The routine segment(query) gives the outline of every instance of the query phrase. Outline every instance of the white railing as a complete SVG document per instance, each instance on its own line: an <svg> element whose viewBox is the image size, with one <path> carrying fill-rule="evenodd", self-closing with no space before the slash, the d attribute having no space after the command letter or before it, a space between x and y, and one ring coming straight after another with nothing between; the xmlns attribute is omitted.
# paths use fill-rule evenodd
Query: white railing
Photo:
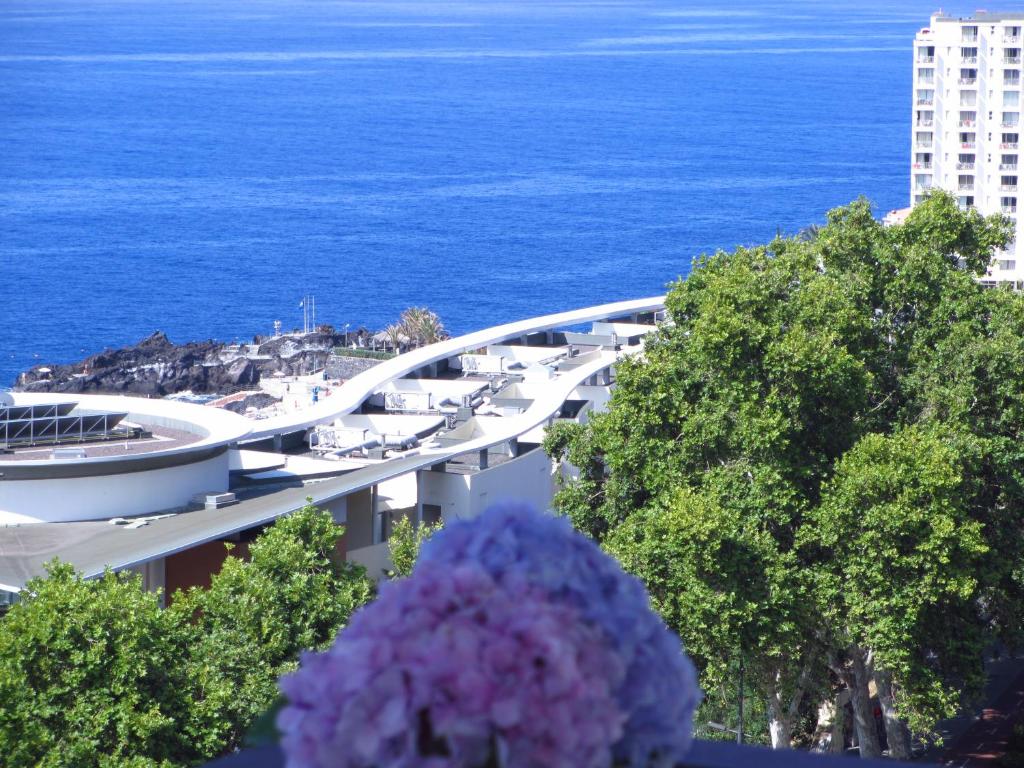
<svg viewBox="0 0 1024 768"><path fill-rule="evenodd" d="M1018 170L1018 165L1015 163L1012 164L1008 163L1000 163L999 170L1014 171Z"/></svg>
<svg viewBox="0 0 1024 768"><path fill-rule="evenodd" d="M971 162L958 162L956 166L957 170L973 170L975 167L975 163Z"/></svg>

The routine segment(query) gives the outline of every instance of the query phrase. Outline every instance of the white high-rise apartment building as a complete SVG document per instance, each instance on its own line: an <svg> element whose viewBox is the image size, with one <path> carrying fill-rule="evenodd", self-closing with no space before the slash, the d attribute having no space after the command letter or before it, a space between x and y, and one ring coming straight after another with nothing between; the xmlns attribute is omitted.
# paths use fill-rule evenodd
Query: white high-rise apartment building
<svg viewBox="0 0 1024 768"><path fill-rule="evenodd" d="M952 18L939 14L932 16L930 24L915 37L912 135L911 206L920 202L928 188L937 187L953 192L962 207L974 206L984 215L1001 212L1015 220L1015 240L1006 253L999 253L982 281L989 284L1009 282L1024 289L1024 253L1016 245L1024 241L1021 221L1018 217L1018 199L1024 204L1024 192L1018 190L1024 168L1018 164L1022 154L1022 32L1024 13L1006 14L979 12L973 18Z"/></svg>

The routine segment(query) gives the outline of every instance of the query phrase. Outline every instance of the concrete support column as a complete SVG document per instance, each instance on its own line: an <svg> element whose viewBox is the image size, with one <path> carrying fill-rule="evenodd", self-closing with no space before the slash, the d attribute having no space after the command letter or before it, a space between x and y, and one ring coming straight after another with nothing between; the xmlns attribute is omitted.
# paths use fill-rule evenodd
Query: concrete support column
<svg viewBox="0 0 1024 768"><path fill-rule="evenodd" d="M415 522L417 529L423 524L423 490L422 471L416 471L416 513Z"/></svg>
<svg viewBox="0 0 1024 768"><path fill-rule="evenodd" d="M488 449L483 449L479 451L479 469L484 470L488 468L489 464L488 453Z"/></svg>
<svg viewBox="0 0 1024 768"><path fill-rule="evenodd" d="M273 437L273 448L274 452L280 453L283 449L283 442L281 434L275 434Z"/></svg>
<svg viewBox="0 0 1024 768"><path fill-rule="evenodd" d="M518 454L518 438L511 438L508 442L508 446L509 454L510 458L515 458Z"/></svg>
<svg viewBox="0 0 1024 768"><path fill-rule="evenodd" d="M378 544L383 542L383 519L378 509L378 485L373 485L370 490L370 511L372 523L372 544Z"/></svg>

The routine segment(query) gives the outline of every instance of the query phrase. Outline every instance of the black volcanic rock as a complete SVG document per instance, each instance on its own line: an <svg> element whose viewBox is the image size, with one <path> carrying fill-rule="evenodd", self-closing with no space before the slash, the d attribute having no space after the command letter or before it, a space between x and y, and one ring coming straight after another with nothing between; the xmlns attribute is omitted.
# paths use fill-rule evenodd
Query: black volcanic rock
<svg viewBox="0 0 1024 768"><path fill-rule="evenodd" d="M224 394L255 387L262 377L279 371L287 375L304 374L323 366L333 347L344 344L344 334L321 332L262 339L250 346L227 345L210 340L176 345L160 330L136 344L118 350L105 350L78 363L35 367L21 374L15 382L15 390L31 392L90 393L102 392L160 397L188 390L198 394Z"/></svg>

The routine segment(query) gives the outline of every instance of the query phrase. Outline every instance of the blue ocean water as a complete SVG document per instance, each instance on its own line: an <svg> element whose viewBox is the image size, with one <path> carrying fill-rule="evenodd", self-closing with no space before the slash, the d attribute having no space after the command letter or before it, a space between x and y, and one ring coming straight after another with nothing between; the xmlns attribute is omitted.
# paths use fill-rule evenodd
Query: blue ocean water
<svg viewBox="0 0 1024 768"><path fill-rule="evenodd" d="M756 242L821 221L827 209L866 194L881 210L907 205L912 36L935 8L922 0L716 0L314 0L6 0L0 7L0 385L34 363L67 361L162 330L175 340L243 338L271 330L273 320L301 327L300 296L315 293L320 321L381 327L409 305L430 305L455 333L549 311L658 293L702 252Z"/></svg>

